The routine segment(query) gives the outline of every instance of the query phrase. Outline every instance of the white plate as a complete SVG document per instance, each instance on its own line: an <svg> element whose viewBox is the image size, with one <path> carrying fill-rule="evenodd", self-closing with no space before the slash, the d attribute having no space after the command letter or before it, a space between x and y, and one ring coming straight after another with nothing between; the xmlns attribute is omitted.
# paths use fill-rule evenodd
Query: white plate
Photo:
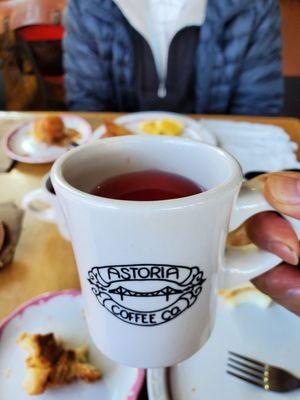
<svg viewBox="0 0 300 400"><path fill-rule="evenodd" d="M131 131L136 134L147 135L139 129L139 123L154 120L169 119L177 121L184 125L184 130L182 136L192 139L202 141L206 143L212 144L216 144L216 141L214 137L207 128L203 127L201 123L183 115L174 113L166 112L139 112L126 115L118 118L113 121L116 123L122 125ZM99 139L104 135L106 131L105 126L102 125L95 130L93 135L93 139Z"/></svg>
<svg viewBox="0 0 300 400"><path fill-rule="evenodd" d="M28 395L21 386L25 373L25 361L27 354L15 343L22 332L35 333L54 333L71 347L83 344L88 344L91 362L103 372L103 378L92 384L78 382L49 390L36 398L44 400L136 400L144 378L144 371L119 365L109 360L96 349L89 337L82 308L80 292L75 291L63 291L65 292L51 293L40 296L21 307L3 322L0 327L0 400L30 400L34 398Z"/></svg>
<svg viewBox="0 0 300 400"><path fill-rule="evenodd" d="M12 131L8 132L3 141L3 149L9 157L15 160L26 163L46 163L55 161L60 156L68 150L68 147L47 145L48 144L36 141L30 134L33 122L32 120L23 124ZM82 144L88 141L92 134L92 129L89 123L84 119L76 115L66 115L61 115L62 120L67 128L77 129L81 137L75 141L79 144Z"/></svg>
<svg viewBox="0 0 300 400"><path fill-rule="evenodd" d="M215 330L207 344L192 358L178 365L166 370L162 369L148 370L147 380L149 400L156 400L285 400L289 399L300 400L300 390L282 394L266 392L257 387L237 379L226 374L226 365L227 355L229 350L255 358L287 369L300 377L300 348L299 343L300 319L291 313L276 305L264 310L249 304L232 309L220 302L218 310ZM170 387L170 397L168 394Z"/></svg>

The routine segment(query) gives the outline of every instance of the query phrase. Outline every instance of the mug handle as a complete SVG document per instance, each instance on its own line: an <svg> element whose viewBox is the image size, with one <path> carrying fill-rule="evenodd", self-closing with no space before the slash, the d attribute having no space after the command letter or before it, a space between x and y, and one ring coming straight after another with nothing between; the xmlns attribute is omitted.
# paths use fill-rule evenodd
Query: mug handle
<svg viewBox="0 0 300 400"><path fill-rule="evenodd" d="M44 191L43 189L37 189L30 192L25 195L22 201L22 208L38 219L45 222L54 223L56 222L54 209L52 205L48 195ZM47 204L49 207L45 209L38 209L32 205L34 201L40 201Z"/></svg>
<svg viewBox="0 0 300 400"><path fill-rule="evenodd" d="M227 289L252 279L269 270L283 261L277 256L259 248L251 244L251 245L239 247L229 246L226 248L225 259L225 264L221 269L219 276L219 289ZM230 231L235 229L252 216L260 212L274 210L264 197L261 190L259 188L252 186L249 181L243 184L235 205L230 222ZM300 238L300 221L293 218L284 216L290 223L297 234Z"/></svg>

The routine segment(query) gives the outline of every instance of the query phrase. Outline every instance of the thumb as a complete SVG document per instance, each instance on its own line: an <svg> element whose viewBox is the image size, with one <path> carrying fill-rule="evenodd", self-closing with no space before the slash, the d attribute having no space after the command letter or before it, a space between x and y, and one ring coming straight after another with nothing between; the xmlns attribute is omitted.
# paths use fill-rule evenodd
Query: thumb
<svg viewBox="0 0 300 400"><path fill-rule="evenodd" d="M281 173L277 173L271 174L267 177L265 184L264 190L264 194L267 200L275 209L284 214L295 218L300 219L300 173L294 172L285 172Z"/></svg>

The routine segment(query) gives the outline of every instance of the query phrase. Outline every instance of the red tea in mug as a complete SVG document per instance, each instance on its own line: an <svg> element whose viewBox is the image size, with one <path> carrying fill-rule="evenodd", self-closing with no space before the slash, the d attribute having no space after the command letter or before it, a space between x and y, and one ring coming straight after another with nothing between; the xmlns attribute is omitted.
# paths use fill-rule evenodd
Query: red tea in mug
<svg viewBox="0 0 300 400"><path fill-rule="evenodd" d="M175 199L190 196L201 193L206 190L188 178L172 173L156 170L146 170L144 171L128 173L116 176L99 183L96 186L90 193L97 196L102 197L121 200L142 201L154 201Z"/></svg>

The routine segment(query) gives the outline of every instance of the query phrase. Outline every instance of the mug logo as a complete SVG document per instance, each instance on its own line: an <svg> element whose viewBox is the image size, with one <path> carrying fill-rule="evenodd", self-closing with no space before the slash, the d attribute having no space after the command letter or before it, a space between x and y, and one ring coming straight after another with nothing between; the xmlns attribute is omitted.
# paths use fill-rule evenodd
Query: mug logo
<svg viewBox="0 0 300 400"><path fill-rule="evenodd" d="M118 265L97 267L93 267L88 273L88 278L91 288L99 303L115 316L123 321L134 325L143 326L153 326L162 324L174 319L194 304L202 290L202 286L206 280L203 272L198 266L190 267L161 264L137 264L135 265Z"/></svg>

